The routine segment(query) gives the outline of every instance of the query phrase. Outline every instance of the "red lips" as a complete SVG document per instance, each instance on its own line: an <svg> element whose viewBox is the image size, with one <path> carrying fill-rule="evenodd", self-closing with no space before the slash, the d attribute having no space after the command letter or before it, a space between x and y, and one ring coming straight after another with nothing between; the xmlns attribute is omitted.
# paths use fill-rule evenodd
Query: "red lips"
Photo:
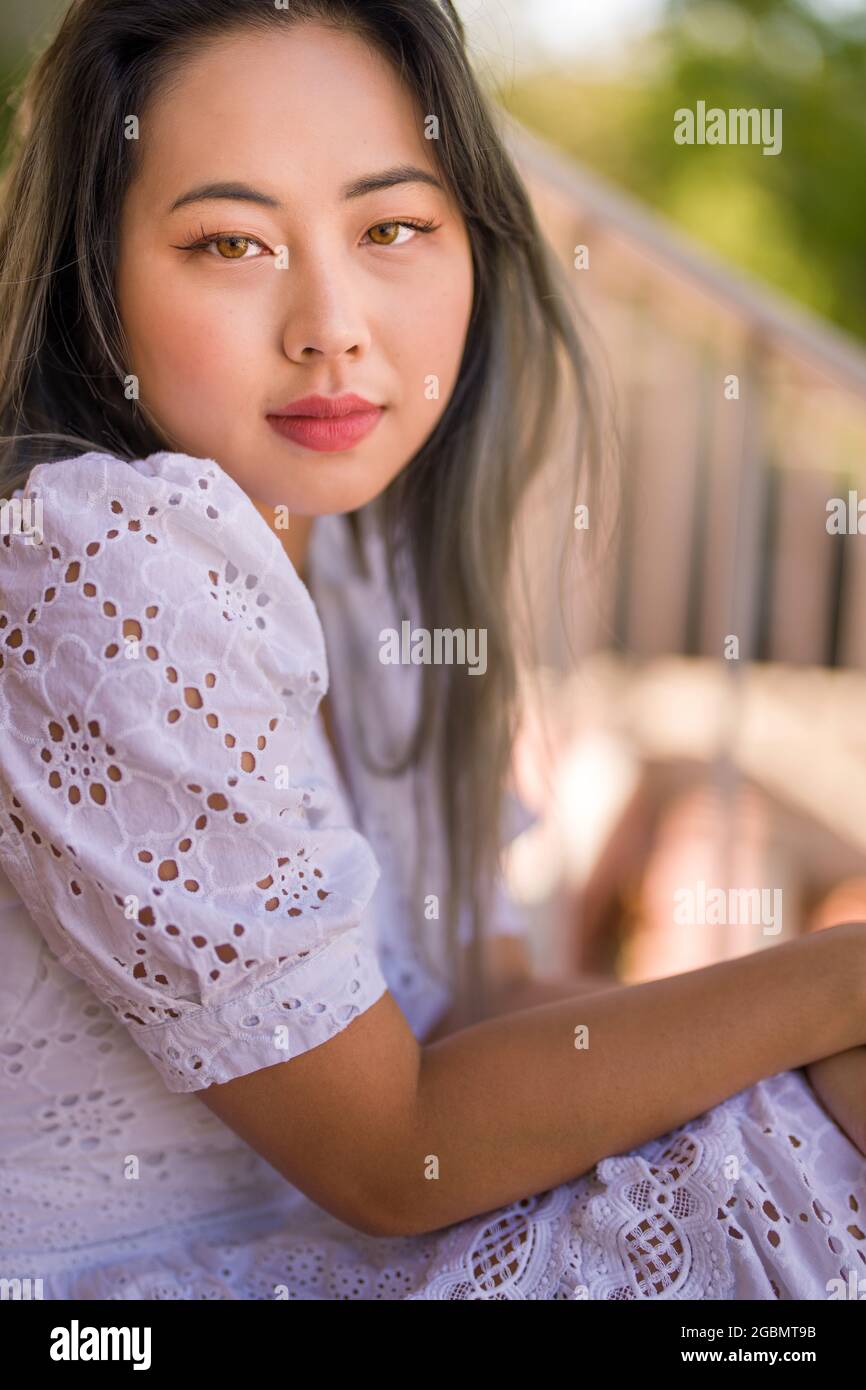
<svg viewBox="0 0 866 1390"><path fill-rule="evenodd" d="M328 419L339 419L352 414L365 413L379 409L376 404L353 393L349 393L336 397L328 397L316 394L307 396L285 406L268 412L269 415L282 417L291 416L301 416Z"/></svg>
<svg viewBox="0 0 866 1390"><path fill-rule="evenodd" d="M267 414L268 423L282 438L316 452L325 453L339 453L353 448L375 428L384 413L384 409L355 394L345 394L338 397L326 397L313 394Z"/></svg>

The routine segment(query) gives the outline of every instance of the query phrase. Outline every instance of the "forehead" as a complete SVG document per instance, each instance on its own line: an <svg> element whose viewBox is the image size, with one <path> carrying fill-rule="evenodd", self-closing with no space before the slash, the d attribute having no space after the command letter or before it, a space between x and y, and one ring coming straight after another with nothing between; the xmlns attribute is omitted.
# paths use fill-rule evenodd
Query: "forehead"
<svg viewBox="0 0 866 1390"><path fill-rule="evenodd" d="M423 129L424 116L412 91L402 82L386 57L354 33L308 22L285 30L241 31L206 43L194 56L184 60L152 102L140 125L140 181L177 194L195 176L239 178L269 186L279 195L298 196L335 190L353 171L405 158L437 172Z"/></svg>

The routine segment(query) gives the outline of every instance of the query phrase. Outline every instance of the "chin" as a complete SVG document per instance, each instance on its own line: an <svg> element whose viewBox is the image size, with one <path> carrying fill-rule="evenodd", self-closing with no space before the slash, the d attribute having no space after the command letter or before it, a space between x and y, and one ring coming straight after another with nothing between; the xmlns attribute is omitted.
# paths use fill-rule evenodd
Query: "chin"
<svg viewBox="0 0 866 1390"><path fill-rule="evenodd" d="M372 463L349 451L331 454L313 454L304 459L303 471L283 463L281 474L282 481L273 485L274 500L282 500L291 510L303 515L342 513L357 510L380 496L400 473L405 465L383 470L381 457Z"/></svg>
<svg viewBox="0 0 866 1390"><path fill-rule="evenodd" d="M380 484L372 484L368 486L347 486L343 484L321 489L303 498L299 498L296 506L289 509L295 511L300 515L310 516L347 513L361 508L382 494L388 486L390 479Z"/></svg>

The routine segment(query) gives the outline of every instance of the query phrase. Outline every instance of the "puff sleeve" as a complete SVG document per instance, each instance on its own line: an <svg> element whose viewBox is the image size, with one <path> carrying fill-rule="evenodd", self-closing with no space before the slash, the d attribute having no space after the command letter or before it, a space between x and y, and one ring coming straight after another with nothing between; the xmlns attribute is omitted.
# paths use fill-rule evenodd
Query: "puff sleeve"
<svg viewBox="0 0 866 1390"><path fill-rule="evenodd" d="M215 462L164 452L130 463L99 452L33 468L23 494L42 509L42 544L12 534L0 540L0 862L54 953L116 1014L173 1092L193 1091L278 1063L326 1042L386 991L367 909L381 871L368 841L341 817L312 723L328 683L324 636L313 602L276 537L242 490Z"/></svg>

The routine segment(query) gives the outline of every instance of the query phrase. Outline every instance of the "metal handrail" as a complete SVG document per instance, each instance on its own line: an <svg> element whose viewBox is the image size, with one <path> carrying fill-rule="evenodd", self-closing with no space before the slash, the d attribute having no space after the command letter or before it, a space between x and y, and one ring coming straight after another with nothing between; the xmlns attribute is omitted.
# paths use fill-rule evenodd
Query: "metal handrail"
<svg viewBox="0 0 866 1390"><path fill-rule="evenodd" d="M503 131L516 161L583 211L612 228L657 262L664 272L692 281L705 295L739 316L750 330L768 338L835 385L866 399L866 350L851 336L740 270L734 270L658 214L546 142L517 122L509 113L503 112Z"/></svg>

